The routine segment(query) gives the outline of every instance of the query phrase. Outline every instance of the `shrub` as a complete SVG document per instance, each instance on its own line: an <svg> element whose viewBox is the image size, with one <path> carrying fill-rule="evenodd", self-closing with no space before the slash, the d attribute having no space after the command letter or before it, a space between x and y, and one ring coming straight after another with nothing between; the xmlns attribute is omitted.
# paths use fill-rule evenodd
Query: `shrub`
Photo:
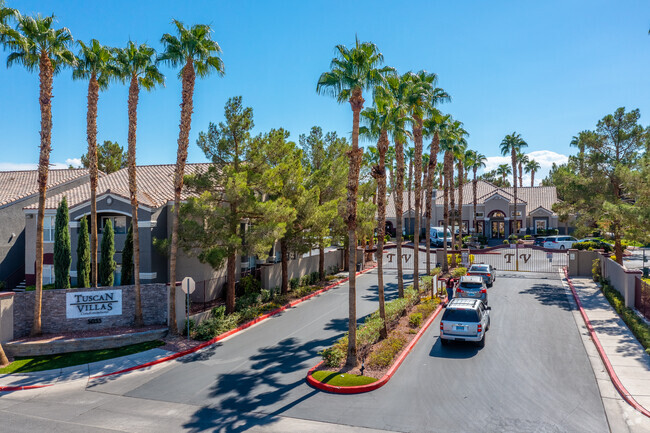
<svg viewBox="0 0 650 433"><path fill-rule="evenodd" d="M430 298L423 302L422 302L416 306L416 312L421 314L422 318L426 318L432 314L437 307L439 303L437 299L431 300Z"/></svg>
<svg viewBox="0 0 650 433"><path fill-rule="evenodd" d="M441 268L439 267L435 267L437 268L432 269L430 275L432 276L439 275L441 271Z"/></svg>
<svg viewBox="0 0 650 433"><path fill-rule="evenodd" d="M518 238L516 234L512 234L508 236L508 240L513 241L518 239Z"/></svg>
<svg viewBox="0 0 650 433"><path fill-rule="evenodd" d="M223 306L218 306L213 308L211 312L211 314L212 318L216 318L222 320L224 319L225 315L226 307L222 305Z"/></svg>
<svg viewBox="0 0 650 433"><path fill-rule="evenodd" d="M484 235L481 234L477 236L478 241L482 244L487 244L488 238Z"/></svg>
<svg viewBox="0 0 650 433"><path fill-rule="evenodd" d="M614 261L618 260L617 259L615 255L613 253L609 258Z"/></svg>
<svg viewBox="0 0 650 433"><path fill-rule="evenodd" d="M258 316L260 315L260 308L256 306L250 306L243 309L239 312L239 321L240 323L244 323L250 321L254 319Z"/></svg>
<svg viewBox="0 0 650 433"><path fill-rule="evenodd" d="M420 326L422 322L422 314L420 313L413 313L409 315L409 326L415 328Z"/></svg>
<svg viewBox="0 0 650 433"><path fill-rule="evenodd" d="M461 254L456 254L456 262L461 264L462 258ZM449 266L451 265L452 261L452 259L451 254L448 254L447 257L447 261ZM472 254L469 255L469 261L471 265L474 261L475 260L475 256Z"/></svg>
<svg viewBox="0 0 650 433"><path fill-rule="evenodd" d="M259 294L261 289L261 282L253 277L252 275L249 275L241 278L239 282L240 286L244 288L244 292L246 295L253 294Z"/></svg>
<svg viewBox="0 0 650 433"><path fill-rule="evenodd" d="M235 306L235 311L240 311L255 305L259 303L259 295L254 293L249 293L251 294L244 295L236 299Z"/></svg>
<svg viewBox="0 0 650 433"><path fill-rule="evenodd" d="M467 268L463 267L458 267L453 270L452 270L451 274L454 278L458 278L467 274Z"/></svg>
<svg viewBox="0 0 650 433"><path fill-rule="evenodd" d="M596 282L600 282L602 278L601 266L600 262L600 258L597 258L593 260L592 265L592 272L593 280Z"/></svg>
<svg viewBox="0 0 650 433"><path fill-rule="evenodd" d="M557 229L549 229L546 231L546 235L553 236L553 235L557 235L559 234L559 230Z"/></svg>
<svg viewBox="0 0 650 433"><path fill-rule="evenodd" d="M295 290L299 285L299 279L297 278L293 278L289 280L289 285L291 290Z"/></svg>
<svg viewBox="0 0 650 433"><path fill-rule="evenodd" d="M320 354L324 361L326 366L334 368L339 367L341 363L345 357L345 352L339 348L335 346L328 348L324 349Z"/></svg>
<svg viewBox="0 0 650 433"><path fill-rule="evenodd" d="M268 290L262 289L260 293L261 293L261 302L265 303L269 302L272 298L272 292Z"/></svg>
<svg viewBox="0 0 650 433"><path fill-rule="evenodd" d="M195 321L192 319L190 319L189 322L189 330L191 336L192 334L192 333L195 328ZM186 318L183 328L182 333L183 336L187 336L188 328L188 322Z"/></svg>
<svg viewBox="0 0 650 433"><path fill-rule="evenodd" d="M395 355L399 353L407 342L405 338L397 334L392 333L387 339L378 344L375 350L370 356L368 362L368 366L372 368L383 368L389 366Z"/></svg>
<svg viewBox="0 0 650 433"><path fill-rule="evenodd" d="M320 276L319 272L313 272L310 274L311 280L310 284L312 285L317 284L320 280Z"/></svg>
<svg viewBox="0 0 650 433"><path fill-rule="evenodd" d="M195 326L192 332L194 339L205 341L213 338L236 327L239 319L239 314L235 313L230 315L221 315L213 317L202 322L199 325ZM217 306L213 311L213 316L216 309L221 308ZM225 313L225 307L221 307L223 310Z"/></svg>
<svg viewBox="0 0 650 433"><path fill-rule="evenodd" d="M626 307L623 296L615 289L607 283L605 283L602 290L607 299L624 321L640 343L641 343L646 350L646 352L650 354L650 326L631 309Z"/></svg>
<svg viewBox="0 0 650 433"><path fill-rule="evenodd" d="M611 245L604 243L606 244L601 244L597 242L592 242L588 241L590 242L580 242L574 243L572 247L579 250L585 250L604 249L605 252L610 252L613 250L612 249Z"/></svg>
<svg viewBox="0 0 650 433"><path fill-rule="evenodd" d="M388 234L386 234L384 238L384 242L389 242L391 240L391 236Z"/></svg>
<svg viewBox="0 0 650 433"><path fill-rule="evenodd" d="M531 240L532 238L532 236L530 235L524 235L524 240Z"/></svg>
<svg viewBox="0 0 650 433"><path fill-rule="evenodd" d="M308 286L310 283L310 277L307 275L303 276L299 279L299 286L301 287Z"/></svg>

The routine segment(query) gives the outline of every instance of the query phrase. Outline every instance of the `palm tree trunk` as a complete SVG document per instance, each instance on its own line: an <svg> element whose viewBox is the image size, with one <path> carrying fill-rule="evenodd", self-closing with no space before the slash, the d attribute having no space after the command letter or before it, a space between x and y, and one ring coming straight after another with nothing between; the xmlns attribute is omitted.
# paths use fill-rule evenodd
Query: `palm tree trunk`
<svg viewBox="0 0 650 433"><path fill-rule="evenodd" d="M462 219L463 203L464 171L463 162L459 160L458 165L458 178L459 186L458 193L459 197L458 210L458 218L459 236L458 245L462 248L463 228Z"/></svg>
<svg viewBox="0 0 650 433"><path fill-rule="evenodd" d="M380 334L381 338L386 338L388 334L386 321L384 288L383 275L383 256L386 214L386 179L385 156L388 146L388 138L386 130L382 130L377 146L379 154L379 162L373 171L373 175L376 179L378 184L378 204L377 248L378 288L379 308L380 316L383 322L383 325L380 330Z"/></svg>
<svg viewBox="0 0 650 433"><path fill-rule="evenodd" d="M179 132L177 158L174 181L174 203L171 246L170 251L170 296L171 302L169 326L170 324L170 332L174 335L178 333L176 322L175 302L176 288L176 266L178 243L179 214L181 201L181 194L189 140L189 134L191 127L191 118L193 110L193 96L195 80L195 72L192 60L188 60L182 71L182 89L181 118ZM234 286L234 281L229 281L229 285L231 282Z"/></svg>
<svg viewBox="0 0 650 433"><path fill-rule="evenodd" d="M132 212L133 260L134 267L133 272L135 291L135 327L141 327L144 325L142 312L140 278L139 274L140 266L139 232L138 217L137 183L136 172L136 141L137 119L137 108L139 97L139 88L138 77L134 74L131 79L129 90L128 105L129 126L128 129L128 170L130 197Z"/></svg>
<svg viewBox="0 0 650 433"><path fill-rule="evenodd" d="M413 165L413 161L411 158L409 161L409 171L407 181L407 210L408 218L407 216L408 225L408 229L407 233L413 230L411 218L412 201L411 197L412 191Z"/></svg>
<svg viewBox="0 0 650 433"><path fill-rule="evenodd" d="M237 250L228 255L227 262L227 277L226 300L226 313L231 314L235 311L235 292L236 274L237 254Z"/></svg>
<svg viewBox="0 0 650 433"><path fill-rule="evenodd" d="M396 234L397 249L396 254L398 278L397 276L398 289L398 296L402 299L404 296L403 274L402 257L402 246L403 238L402 234L403 228L403 200L404 178L405 166L403 144L400 140L395 140L396 166L395 193Z"/></svg>
<svg viewBox="0 0 650 433"><path fill-rule="evenodd" d="M473 170L473 186L472 184L473 190L473 224L476 235L478 235L477 221L476 217L477 209L477 171L478 167L474 165Z"/></svg>
<svg viewBox="0 0 650 433"><path fill-rule="evenodd" d="M534 187L534 178L535 172L533 169L531 172L531 187Z"/></svg>
<svg viewBox="0 0 650 433"><path fill-rule="evenodd" d="M9 364L9 361L5 353L1 343L0 344L0 367L3 367Z"/></svg>
<svg viewBox="0 0 650 433"><path fill-rule="evenodd" d="M360 112L363 107L364 100L362 96L362 90L359 88L355 88L349 101L353 112L352 148L348 153L350 160L350 166L347 189L348 189L347 206L347 221L349 245L349 306L348 329L348 348L347 352L346 365L350 367L356 366L358 361L357 357L356 338L356 250L357 246L356 237L356 230L357 220L356 216L357 206L357 197L359 174L363 150L359 148L358 144L359 132L359 122Z"/></svg>
<svg viewBox="0 0 650 433"><path fill-rule="evenodd" d="M513 173L514 195L514 211L513 228L513 233L517 231L517 201L517 167L516 152L514 146L511 152L511 156Z"/></svg>
<svg viewBox="0 0 650 433"><path fill-rule="evenodd" d="M288 261L289 257L288 244L286 238L283 237L280 241L281 253L281 294L287 294L289 289L288 278Z"/></svg>
<svg viewBox="0 0 650 433"><path fill-rule="evenodd" d="M455 211L456 213L455 204L455 198L456 194L454 180L454 158L453 154L450 154L450 161L447 168L448 171L447 176L449 184L450 192L450 219L452 244L451 263L451 267L456 267L456 256L455 252L457 239L456 241L455 226L456 220Z"/></svg>
<svg viewBox="0 0 650 433"><path fill-rule="evenodd" d="M41 335L42 274L43 268L43 247L44 215L51 146L52 117L51 106L53 75L53 70L47 53L43 51L40 56L39 66L40 92L39 100L41 113L41 139L38 174L39 203L37 219L35 276L35 295L33 324L31 336Z"/></svg>
<svg viewBox="0 0 650 433"><path fill-rule="evenodd" d="M97 255L98 247L98 240L97 217L96 195L98 179L98 171L97 144L96 140L97 136L97 110L99 91L99 87L96 75L93 73L89 81L87 101L87 132L88 152L89 170L91 193L91 213L90 217L91 227L91 287L97 287L98 275Z"/></svg>
<svg viewBox="0 0 650 433"><path fill-rule="evenodd" d="M323 241L322 239L319 243L319 280L322 281L325 279L325 271L324 264L325 262L324 257L325 249L323 245Z"/></svg>
<svg viewBox="0 0 650 433"><path fill-rule="evenodd" d="M415 205L414 244L413 265L414 269L413 276L413 282L414 288L419 298L419 241L421 220L420 222L422 178L422 163L423 141L422 135L423 119L418 116L414 116L415 120L413 129L414 141L414 160L415 198Z"/></svg>
<svg viewBox="0 0 650 433"><path fill-rule="evenodd" d="M444 256L442 264L442 271L447 273L448 269L447 254L448 253L447 242L447 236L449 221L449 180L447 176L447 170L449 162L449 152L445 152L444 159L443 171L445 174L443 182L444 194L443 218L444 222L443 233L443 246Z"/></svg>
<svg viewBox="0 0 650 433"><path fill-rule="evenodd" d="M430 147L430 154L428 172L426 187L427 194L426 201L425 220L426 258L426 264L427 275L431 275L430 250L430 237L431 217L432 199L435 168L437 165L437 156L439 149L439 137L437 132L435 132Z"/></svg>
<svg viewBox="0 0 650 433"><path fill-rule="evenodd" d="M523 165L521 161L518 163L519 177L519 187L523 187Z"/></svg>

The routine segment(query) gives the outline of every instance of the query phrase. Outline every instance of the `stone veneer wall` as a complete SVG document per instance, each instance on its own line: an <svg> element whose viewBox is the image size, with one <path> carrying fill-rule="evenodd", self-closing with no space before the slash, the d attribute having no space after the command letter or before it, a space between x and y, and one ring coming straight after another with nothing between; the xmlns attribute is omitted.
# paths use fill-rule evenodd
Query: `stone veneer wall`
<svg viewBox="0 0 650 433"><path fill-rule="evenodd" d="M134 326L135 304L135 293L134 286L111 287L58 290L44 290L42 302L42 330L44 334L53 334L80 331L85 331ZM101 316L101 323L89 324L88 318L66 319L66 292L89 292L107 290L122 290L122 316ZM144 325L167 325L168 295L168 287L164 284L141 285L141 295ZM35 292L15 293L14 300L14 339L29 335L33 321L34 299Z"/></svg>

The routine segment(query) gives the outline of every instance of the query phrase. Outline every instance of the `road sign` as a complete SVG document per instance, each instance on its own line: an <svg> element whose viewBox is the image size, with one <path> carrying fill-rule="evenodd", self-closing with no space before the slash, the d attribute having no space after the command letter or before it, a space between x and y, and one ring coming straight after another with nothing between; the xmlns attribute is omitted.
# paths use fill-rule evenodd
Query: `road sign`
<svg viewBox="0 0 650 433"><path fill-rule="evenodd" d="M181 285L181 289L184 293L188 294L192 294L194 292L195 288L195 281L190 277L185 277L182 281Z"/></svg>

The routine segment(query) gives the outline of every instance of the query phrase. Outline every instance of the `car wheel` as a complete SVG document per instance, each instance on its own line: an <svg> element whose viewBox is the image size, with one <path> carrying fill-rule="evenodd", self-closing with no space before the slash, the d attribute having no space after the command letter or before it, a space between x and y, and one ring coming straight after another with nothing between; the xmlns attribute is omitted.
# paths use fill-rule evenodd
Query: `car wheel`
<svg viewBox="0 0 650 433"><path fill-rule="evenodd" d="M565 250L565 246L563 245L561 245L560 248L560 250Z"/></svg>
<svg viewBox="0 0 650 433"><path fill-rule="evenodd" d="M487 286L489 288L491 288L493 285L493 283L488 283Z"/></svg>
<svg viewBox="0 0 650 433"><path fill-rule="evenodd" d="M478 346L481 348L483 348L485 345L486 335L484 332L483 338L478 342Z"/></svg>

